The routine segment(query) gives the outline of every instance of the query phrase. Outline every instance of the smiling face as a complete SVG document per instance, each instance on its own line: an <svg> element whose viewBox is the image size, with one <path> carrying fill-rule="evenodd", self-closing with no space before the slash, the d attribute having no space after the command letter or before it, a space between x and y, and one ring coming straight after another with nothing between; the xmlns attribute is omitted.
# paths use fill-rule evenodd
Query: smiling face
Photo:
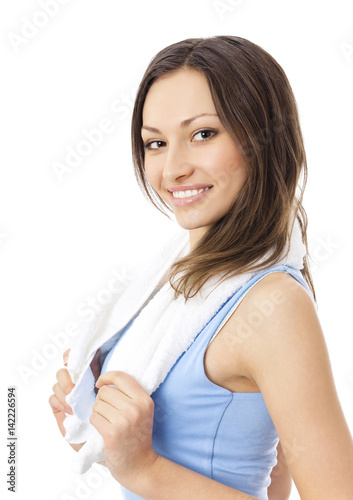
<svg viewBox="0 0 353 500"><path fill-rule="evenodd" d="M147 179L154 189L173 211L179 226L189 230L191 248L210 226L226 214L234 202L247 177L247 170L245 162L232 138L222 124L217 114L205 76L201 72L191 69L181 69L154 82L147 94L143 110L143 125L141 133L145 148L145 171Z"/></svg>

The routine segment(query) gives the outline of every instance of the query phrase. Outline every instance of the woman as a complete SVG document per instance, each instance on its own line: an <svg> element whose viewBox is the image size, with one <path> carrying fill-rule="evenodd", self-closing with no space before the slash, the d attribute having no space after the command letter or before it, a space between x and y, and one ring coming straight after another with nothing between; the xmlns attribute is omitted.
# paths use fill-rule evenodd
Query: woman
<svg viewBox="0 0 353 500"><path fill-rule="evenodd" d="M288 265L282 273L275 265L291 237L293 213L299 222L307 254L306 215L296 191L302 173L306 183L306 159L294 96L283 70L266 51L244 39L227 35L202 39L188 39L165 48L150 62L138 90L132 120L132 145L136 176L140 185L154 205L172 210L179 225L189 232L190 252L172 264L168 278L177 299L180 295L192 301L209 281L218 276L228 277L250 271L257 273L260 261L268 270L250 286L247 282L237 307L215 328L211 322L178 360L159 388L150 396L132 376L120 371L107 371L110 353L101 366L98 350L91 364L98 391L89 421L104 439L105 463L120 484L127 499L289 499L292 477L302 499L353 499L353 443L336 392L323 334L315 308L315 293L305 254L301 273ZM73 413L64 400L74 387L68 371L61 369L49 401L63 436L66 413ZM267 310L260 322L248 323L255 309ZM84 443L71 446L78 451Z"/></svg>

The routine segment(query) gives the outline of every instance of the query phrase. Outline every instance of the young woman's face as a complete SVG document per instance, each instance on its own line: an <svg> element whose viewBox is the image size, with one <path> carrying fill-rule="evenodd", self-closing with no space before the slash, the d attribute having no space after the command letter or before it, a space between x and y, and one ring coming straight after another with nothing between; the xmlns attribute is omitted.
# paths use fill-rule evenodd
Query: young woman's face
<svg viewBox="0 0 353 500"><path fill-rule="evenodd" d="M233 140L221 123L217 115L206 78L200 71L186 69L181 69L158 80L148 90L143 110L143 126L141 132L145 148L145 170L148 181L161 198L171 207L180 226L190 231L190 241L198 239L215 222L227 213L248 176L245 162Z"/></svg>

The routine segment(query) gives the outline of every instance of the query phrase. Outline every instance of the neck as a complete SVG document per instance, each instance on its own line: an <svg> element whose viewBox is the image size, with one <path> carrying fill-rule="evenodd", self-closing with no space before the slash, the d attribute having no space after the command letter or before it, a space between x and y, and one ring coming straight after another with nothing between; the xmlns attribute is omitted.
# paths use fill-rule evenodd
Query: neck
<svg viewBox="0 0 353 500"><path fill-rule="evenodd" d="M202 227L196 228L189 231L190 253L193 250L207 230L208 230L209 226L206 226Z"/></svg>
<svg viewBox="0 0 353 500"><path fill-rule="evenodd" d="M287 245L282 254L279 258L282 262L288 262L294 267L301 269L303 268L303 259L306 254L306 248L302 240L302 236L300 226L298 221L295 217L293 221L294 213L291 222L291 226L293 223L293 230L290 241L287 241ZM203 226L205 227L196 228L189 231L190 252L193 250L207 230L210 226ZM283 257L288 249L289 246L289 252L287 257ZM266 259L269 255L265 255L261 260L262 261Z"/></svg>

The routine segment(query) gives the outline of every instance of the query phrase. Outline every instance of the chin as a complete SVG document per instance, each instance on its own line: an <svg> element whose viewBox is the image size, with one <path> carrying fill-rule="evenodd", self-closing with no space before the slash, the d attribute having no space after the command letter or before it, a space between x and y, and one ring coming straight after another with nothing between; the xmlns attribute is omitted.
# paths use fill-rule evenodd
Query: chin
<svg viewBox="0 0 353 500"><path fill-rule="evenodd" d="M205 232L206 232L215 221L209 222L211 221L200 222L199 220L198 222L190 220L180 220L176 219L177 223L183 228L190 231L195 231L199 230Z"/></svg>

